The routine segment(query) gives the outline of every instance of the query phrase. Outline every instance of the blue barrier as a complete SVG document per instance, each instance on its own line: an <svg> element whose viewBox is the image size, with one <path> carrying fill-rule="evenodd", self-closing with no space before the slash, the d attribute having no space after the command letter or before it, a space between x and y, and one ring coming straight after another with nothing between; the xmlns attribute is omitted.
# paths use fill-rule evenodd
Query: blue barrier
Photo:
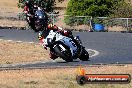
<svg viewBox="0 0 132 88"><path fill-rule="evenodd" d="M94 24L94 30L97 31L104 31L104 25L102 24Z"/></svg>

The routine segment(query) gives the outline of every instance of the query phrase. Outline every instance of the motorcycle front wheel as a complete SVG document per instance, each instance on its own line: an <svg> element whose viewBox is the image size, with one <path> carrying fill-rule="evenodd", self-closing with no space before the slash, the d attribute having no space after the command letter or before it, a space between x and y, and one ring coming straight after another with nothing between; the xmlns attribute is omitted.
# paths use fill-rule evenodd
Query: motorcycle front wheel
<svg viewBox="0 0 132 88"><path fill-rule="evenodd" d="M54 48L55 53L60 57L67 62L72 62L73 60L71 56L71 54L69 50L67 49L66 48L63 44L62 46L66 49L65 50L64 52L63 49L58 45L57 44Z"/></svg>

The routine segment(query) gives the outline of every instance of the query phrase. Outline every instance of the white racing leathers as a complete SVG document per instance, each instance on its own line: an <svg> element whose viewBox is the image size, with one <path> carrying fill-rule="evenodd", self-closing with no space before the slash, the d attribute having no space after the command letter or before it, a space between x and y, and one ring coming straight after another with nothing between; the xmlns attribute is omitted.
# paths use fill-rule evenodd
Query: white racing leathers
<svg viewBox="0 0 132 88"><path fill-rule="evenodd" d="M49 33L49 34L44 40L44 42L45 46L49 45L49 42L50 44L55 37L55 41L59 41L63 43L70 48L70 50L72 54L73 57L77 51L77 47L75 43L73 42L71 38L64 36L57 32L54 32L52 29ZM62 48L64 47L60 45L61 48L64 49L66 48Z"/></svg>

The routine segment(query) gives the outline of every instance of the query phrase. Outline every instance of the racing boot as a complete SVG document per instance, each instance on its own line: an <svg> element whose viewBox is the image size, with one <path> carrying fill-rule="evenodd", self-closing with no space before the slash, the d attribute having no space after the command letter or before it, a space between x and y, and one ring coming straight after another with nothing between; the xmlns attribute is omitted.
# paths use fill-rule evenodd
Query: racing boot
<svg viewBox="0 0 132 88"><path fill-rule="evenodd" d="M55 60L55 59L59 57L57 56L56 56L54 52L50 51L50 55L49 53L51 59Z"/></svg>

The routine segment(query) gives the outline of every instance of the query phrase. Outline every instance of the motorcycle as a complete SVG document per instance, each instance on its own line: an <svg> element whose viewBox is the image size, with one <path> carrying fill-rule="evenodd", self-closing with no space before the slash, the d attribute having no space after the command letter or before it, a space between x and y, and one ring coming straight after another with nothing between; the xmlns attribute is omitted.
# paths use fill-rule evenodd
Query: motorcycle
<svg viewBox="0 0 132 88"><path fill-rule="evenodd" d="M48 23L46 23L48 19L47 18L49 17L45 17L48 15L42 10L37 10L35 13L35 27L36 31L40 31L44 30L46 26L44 26Z"/></svg>
<svg viewBox="0 0 132 88"><path fill-rule="evenodd" d="M85 48L85 47L82 46L82 43L80 39L79 40L79 36L74 37L76 40L78 44L77 44L72 40L73 39L65 36L64 36L58 32L51 30L50 31L48 35L44 40L44 44L45 46L50 48L51 51L55 53L55 55L61 58L67 62L72 62L73 60L78 58L83 61L88 61L89 57L89 55Z"/></svg>

